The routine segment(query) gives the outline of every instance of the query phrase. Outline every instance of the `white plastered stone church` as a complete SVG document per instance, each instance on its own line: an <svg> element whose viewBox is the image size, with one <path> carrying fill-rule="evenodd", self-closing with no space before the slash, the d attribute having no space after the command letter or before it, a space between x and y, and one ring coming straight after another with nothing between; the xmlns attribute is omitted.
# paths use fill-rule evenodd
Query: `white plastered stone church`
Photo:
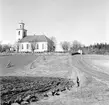
<svg viewBox="0 0 109 105"><path fill-rule="evenodd" d="M35 52L50 52L51 50L54 46L53 45L53 41L48 38L47 36L43 35L27 35L27 31L24 27L25 24L22 22L21 21L18 25L18 29L16 29L16 39L18 43L19 47L17 50L20 52L32 52L32 46L34 43L34 48L35 46L34 51Z"/></svg>

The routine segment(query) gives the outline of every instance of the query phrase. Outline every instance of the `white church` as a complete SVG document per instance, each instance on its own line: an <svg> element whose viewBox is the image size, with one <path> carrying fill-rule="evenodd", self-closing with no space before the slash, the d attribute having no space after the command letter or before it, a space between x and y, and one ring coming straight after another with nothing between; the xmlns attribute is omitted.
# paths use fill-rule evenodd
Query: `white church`
<svg viewBox="0 0 109 105"><path fill-rule="evenodd" d="M18 25L18 29L16 29L16 39L18 43L19 47L17 50L20 52L32 52L32 46L34 43L34 48L35 46L34 51L35 52L50 52L51 50L54 46L53 45L53 41L48 38L47 36L43 35L27 35L27 31L24 27L25 24L22 22L21 21Z"/></svg>

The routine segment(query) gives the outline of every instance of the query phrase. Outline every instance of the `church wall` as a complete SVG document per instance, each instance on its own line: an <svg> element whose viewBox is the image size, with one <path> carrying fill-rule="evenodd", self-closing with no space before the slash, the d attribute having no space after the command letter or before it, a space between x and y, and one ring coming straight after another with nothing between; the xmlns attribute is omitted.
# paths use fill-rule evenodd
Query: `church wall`
<svg viewBox="0 0 109 105"><path fill-rule="evenodd" d="M51 51L52 45L50 41L48 42L44 41L46 42L36 42L36 44L34 52L40 52ZM21 22L20 24L19 22L18 29L16 29L16 40L17 42L21 40L22 39L27 36L27 30L25 30L24 26L25 24ZM32 52L31 45L31 43L29 42L21 42L23 41L19 42L19 52ZM38 45L38 49L37 47ZM40 40L39 39L39 41L40 41Z"/></svg>
<svg viewBox="0 0 109 105"><path fill-rule="evenodd" d="M41 52L48 51L48 45L47 47L48 43L47 45L48 42L37 42L35 48L34 52ZM31 47L31 43L27 42L22 42L24 43L20 43L19 46L19 52L32 52ZM27 50L27 43L29 47L28 48ZM22 47L23 45L23 49ZM38 45L38 49L37 47Z"/></svg>
<svg viewBox="0 0 109 105"><path fill-rule="evenodd" d="M31 52L31 43L27 42L23 42L25 43L20 43L19 48L19 52ZM28 47L27 49L27 45L28 43ZM22 47L23 47L23 48L22 49Z"/></svg>
<svg viewBox="0 0 109 105"><path fill-rule="evenodd" d="M47 49L47 42L37 42L36 44L38 44L38 50L37 47L36 47L35 52L43 52L49 50ZM36 46L37 46L37 45Z"/></svg>

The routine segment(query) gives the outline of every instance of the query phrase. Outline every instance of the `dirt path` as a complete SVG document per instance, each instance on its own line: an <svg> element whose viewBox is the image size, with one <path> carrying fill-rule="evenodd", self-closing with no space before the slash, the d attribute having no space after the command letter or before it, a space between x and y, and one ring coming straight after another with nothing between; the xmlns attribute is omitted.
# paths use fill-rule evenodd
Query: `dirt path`
<svg viewBox="0 0 109 105"><path fill-rule="evenodd" d="M93 65L89 63L91 62L87 62L89 61L85 59L84 56L80 56L82 55L78 56L72 56L72 65L76 68L85 73L87 73L87 74L102 80L109 81L109 75L105 73L98 71L96 71L96 68L92 66Z"/></svg>
<svg viewBox="0 0 109 105"><path fill-rule="evenodd" d="M94 81L96 80L92 81L88 86L81 88L83 87L77 88L78 87L73 87L72 90L68 91L69 92L62 93L58 96L53 96L48 98L48 99L40 101L39 103L34 103L30 105L108 105L109 101L108 102L109 98L109 95L108 97L109 91L105 92L105 90L107 87L107 86L98 81ZM96 68L92 66L92 64L88 61L89 60L85 58L85 56L78 55L76 56L67 56L69 57L68 59L68 63L70 67L71 65L71 69L68 70L67 77L69 76L71 78L75 78L78 74L79 72L80 74L83 73L87 75L90 76L97 78L101 80L104 80L109 82L109 75L107 74L96 70Z"/></svg>

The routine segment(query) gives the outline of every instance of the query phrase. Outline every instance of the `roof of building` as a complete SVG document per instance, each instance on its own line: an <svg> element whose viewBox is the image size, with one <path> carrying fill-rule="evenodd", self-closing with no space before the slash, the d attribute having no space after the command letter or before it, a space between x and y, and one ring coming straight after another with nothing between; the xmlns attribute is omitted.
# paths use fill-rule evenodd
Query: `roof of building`
<svg viewBox="0 0 109 105"><path fill-rule="evenodd" d="M52 43L52 42L49 38L44 35L30 35L32 36L27 36L23 38L19 41L20 43L27 42L48 42Z"/></svg>

